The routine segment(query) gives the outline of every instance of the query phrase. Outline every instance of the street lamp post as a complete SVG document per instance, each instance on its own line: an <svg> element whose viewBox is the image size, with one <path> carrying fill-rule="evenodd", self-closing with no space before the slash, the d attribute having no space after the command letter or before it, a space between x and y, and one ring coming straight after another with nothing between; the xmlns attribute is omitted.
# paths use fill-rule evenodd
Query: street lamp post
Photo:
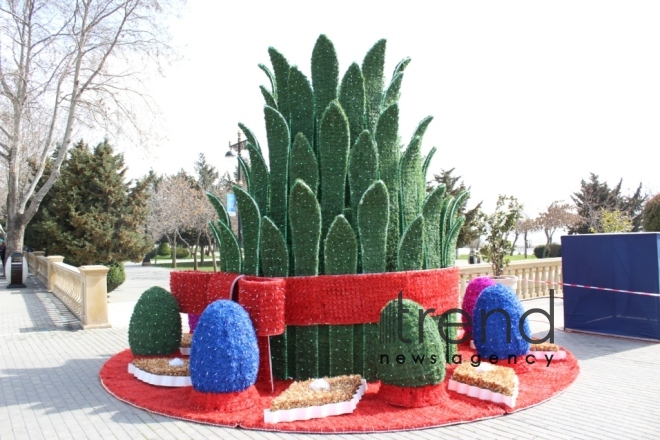
<svg viewBox="0 0 660 440"><path fill-rule="evenodd" d="M229 141L229 148L225 156L227 158L237 158L237 184L242 187L242 168L238 161L238 157L240 157L243 150L246 146L247 139L245 140L241 140L241 133L239 130L238 135L238 139L237 143L233 144ZM242 246L242 238L241 221L239 213L237 211L236 215L237 219L237 235L239 246L243 247ZM235 149L236 153L233 153Z"/></svg>

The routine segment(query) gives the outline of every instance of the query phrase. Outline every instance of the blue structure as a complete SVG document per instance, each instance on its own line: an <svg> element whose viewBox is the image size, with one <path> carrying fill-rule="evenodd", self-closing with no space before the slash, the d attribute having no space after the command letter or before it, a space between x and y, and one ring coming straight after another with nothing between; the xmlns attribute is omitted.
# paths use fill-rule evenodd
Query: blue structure
<svg viewBox="0 0 660 440"><path fill-rule="evenodd" d="M660 292L660 233L628 233L624 234L594 234L562 236L562 249L563 281L567 283L659 294ZM564 324L566 329L630 337L660 340L660 297L565 286L564 291Z"/></svg>

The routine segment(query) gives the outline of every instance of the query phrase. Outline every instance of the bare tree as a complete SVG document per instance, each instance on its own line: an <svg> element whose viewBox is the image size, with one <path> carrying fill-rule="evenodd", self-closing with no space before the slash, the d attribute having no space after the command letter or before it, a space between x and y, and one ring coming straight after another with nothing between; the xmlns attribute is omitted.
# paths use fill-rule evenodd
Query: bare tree
<svg viewBox="0 0 660 440"><path fill-rule="evenodd" d="M206 198L204 191L193 181L183 173L164 178L154 189L150 199L150 212L147 222L147 231L154 240L166 237L172 249L172 267L177 268L176 253L177 242L181 242L191 249L194 256L194 268L197 269L196 251L200 236L208 233L208 223L216 218L216 213ZM182 232L188 230L194 233L195 247L183 237Z"/></svg>
<svg viewBox="0 0 660 440"><path fill-rule="evenodd" d="M582 219L579 215L575 213L575 209L573 205L559 201L554 201L549 205L547 209L538 216L537 221L539 229L543 230L547 240L545 249L546 255L549 253L552 240L554 233L559 229L572 227L579 223Z"/></svg>
<svg viewBox="0 0 660 440"><path fill-rule="evenodd" d="M7 244L9 252L21 250L26 226L35 214L44 197L58 178L60 167L66 156L75 128L105 128L114 133L126 127L133 128L138 135L144 133L136 112L139 108L143 116L154 109L152 100L141 91L140 82L172 52L167 44L168 38L165 19L180 0L1 0L0 5L0 156L7 170ZM37 184L44 173L46 162L56 145L58 149L49 176L37 190Z"/></svg>
<svg viewBox="0 0 660 440"><path fill-rule="evenodd" d="M523 235L524 244L524 255L526 259L528 255L528 240L527 238L529 233L541 229L536 219L528 218L524 218L517 221L516 227L516 235Z"/></svg>

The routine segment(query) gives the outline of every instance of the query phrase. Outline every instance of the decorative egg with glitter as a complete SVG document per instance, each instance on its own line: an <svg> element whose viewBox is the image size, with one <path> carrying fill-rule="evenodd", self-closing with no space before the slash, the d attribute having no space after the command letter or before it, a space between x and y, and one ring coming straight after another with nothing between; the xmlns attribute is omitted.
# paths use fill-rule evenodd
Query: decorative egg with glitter
<svg viewBox="0 0 660 440"><path fill-rule="evenodd" d="M135 306L130 321L128 335L129 344L131 351L134 355L168 355L179 350L182 335L181 320L178 303L171 293L160 287L155 286L145 291L140 297Z"/></svg>
<svg viewBox="0 0 660 440"><path fill-rule="evenodd" d="M519 356L528 352L529 342L522 336L521 331L529 338L531 334L528 319L521 320L525 312L520 300L510 288L497 284L483 290L476 302L473 312L473 338L478 353L483 357L494 355L501 359L506 359L510 356Z"/></svg>
<svg viewBox="0 0 660 440"><path fill-rule="evenodd" d="M216 393L230 393L244 390L254 384L256 380L259 362L259 354L256 336L252 323L248 314L242 306L235 302L226 300L218 300L209 305L204 311L200 318L192 338L190 358L190 371L191 381L194 389L201 392Z"/></svg>

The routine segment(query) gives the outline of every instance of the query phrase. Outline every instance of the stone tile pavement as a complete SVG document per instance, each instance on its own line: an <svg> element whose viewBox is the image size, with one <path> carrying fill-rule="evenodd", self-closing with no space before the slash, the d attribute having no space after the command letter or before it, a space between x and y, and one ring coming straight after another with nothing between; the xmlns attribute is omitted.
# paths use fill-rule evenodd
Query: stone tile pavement
<svg viewBox="0 0 660 440"><path fill-rule="evenodd" d="M331 437L335 439L436 439L440 438L567 439L613 438L660 439L660 406L657 402L660 395L660 344L608 337L556 331L556 342L569 348L580 361L581 373L577 381L563 394L541 405L502 417L467 424L409 432L362 435L296 435L220 428L161 417L120 402L105 392L98 378L99 369L109 357L127 347L127 328L132 308L142 291L153 285L168 286L168 271L162 268L127 265L127 283L109 295L109 314L114 328L82 331L64 307L33 278L28 278L28 289L6 289L6 280L0 280L0 433L0 439L110 438L166 438L303 439ZM524 302L527 308L548 306L547 298ZM562 328L561 299L556 299L556 327ZM534 331L547 330L547 323L534 319Z"/></svg>

